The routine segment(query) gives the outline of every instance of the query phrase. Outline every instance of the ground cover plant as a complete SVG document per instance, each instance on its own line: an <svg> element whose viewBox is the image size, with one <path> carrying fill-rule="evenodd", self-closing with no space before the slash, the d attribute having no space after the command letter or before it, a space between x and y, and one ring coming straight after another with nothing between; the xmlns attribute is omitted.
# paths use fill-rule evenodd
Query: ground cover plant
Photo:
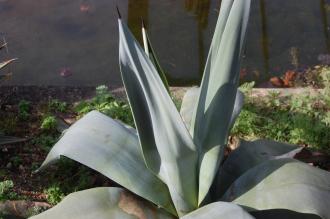
<svg viewBox="0 0 330 219"><path fill-rule="evenodd" d="M5 136L1 131L0 133L0 146L4 144L13 143L19 142L25 140L23 139L9 136ZM5 67L9 65L17 59L9 59L1 62L0 63L0 71L4 69ZM10 77L11 73L12 72L6 73L4 73L0 72L0 85L2 81L3 80L7 78ZM0 51L4 49L7 49L7 44L4 40L3 44L0 45Z"/></svg>
<svg viewBox="0 0 330 219"><path fill-rule="evenodd" d="M306 146L329 153L330 147L330 125L329 121L330 117L329 110L330 106L328 101L329 95L327 90L330 85L326 80L323 81L325 89L319 91L307 90L303 93L284 97L279 97L279 92L271 92L263 98L251 96L251 91L246 90L246 101L241 113L232 131L232 135L242 137L251 140L258 138L274 139L278 141ZM330 70L328 67L324 67L320 74L329 77Z"/></svg>
<svg viewBox="0 0 330 219"><path fill-rule="evenodd" d="M242 141L237 149L228 155L227 160L223 160L229 132L237 117L243 104L243 94L237 90L238 82L239 63L248 19L250 0L223 0L221 10L197 100L188 93L182 106L183 122L154 65L136 41L124 23L119 18L120 46L119 52L121 72L130 105L133 113L136 130L95 111L89 113L69 128L51 150L43 164L42 170L56 161L62 156L66 156L102 173L133 193L121 188L109 187L97 188L70 194L57 206L33 218L194 218L272 218L276 217L287 218L329 218L330 192L329 173L291 158L302 148L295 146L264 140L250 142Z"/></svg>
<svg viewBox="0 0 330 219"><path fill-rule="evenodd" d="M47 202L51 204L57 204L61 199L65 195L75 191L90 188L95 186L114 185L111 181L104 178L90 169L75 163L69 160L62 160L58 165L53 167L51 172L37 175L33 173L40 165L52 146L54 145L60 136L62 130L67 128L70 124L65 122L66 118L70 120L71 123L85 114L97 107L98 110L102 110L102 106L108 110L102 111L111 115L115 113L117 117L126 121L121 115L132 119L131 113L126 113L128 104L121 100L115 99L110 93L106 86L101 86L97 88L93 98L89 100L80 101L82 98L78 96L72 101L65 102L55 98L48 100L37 101L32 99L27 100L21 99L18 102L16 97L7 99L1 107L0 116L1 121L0 126L1 133L23 137L27 140L14 145L7 141L1 148L0 155L0 183L10 181L14 185L7 190L12 194L17 194L11 197L6 200L16 200L20 197L28 201ZM23 113L25 116L18 116Z"/></svg>

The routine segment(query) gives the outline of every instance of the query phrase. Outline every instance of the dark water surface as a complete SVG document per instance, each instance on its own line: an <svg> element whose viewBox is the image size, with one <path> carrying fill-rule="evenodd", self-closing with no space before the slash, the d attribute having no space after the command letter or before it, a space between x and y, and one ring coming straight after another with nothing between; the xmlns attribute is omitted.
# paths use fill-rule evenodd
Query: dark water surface
<svg viewBox="0 0 330 219"><path fill-rule="evenodd" d="M6 84L19 85L53 85L84 86L106 84L117 86L121 85L118 63L118 35L115 5L118 5L124 18L135 35L140 39L140 16L145 19L153 45L158 54L161 63L167 72L172 85L185 85L198 82L201 77L202 72L220 6L221 0L71 0L0 0L0 33L9 43L9 54L1 51L1 61L7 57L19 57L19 61L12 68L14 75ZM260 82L267 80L273 75L282 75L286 69L300 69L317 64L330 62L330 35L329 30L330 0L252 0L252 6L250 22L244 59L242 64L244 80L256 80Z"/></svg>

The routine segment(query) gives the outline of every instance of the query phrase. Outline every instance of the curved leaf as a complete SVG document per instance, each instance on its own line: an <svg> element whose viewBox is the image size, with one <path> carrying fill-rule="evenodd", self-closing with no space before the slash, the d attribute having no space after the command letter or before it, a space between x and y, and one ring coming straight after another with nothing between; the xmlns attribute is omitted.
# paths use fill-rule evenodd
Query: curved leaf
<svg viewBox="0 0 330 219"><path fill-rule="evenodd" d="M167 214L160 209L143 200L139 199L135 196L121 188L105 188L96 188L73 193L64 198L58 205L38 215L31 217L31 219L108 219L173 219L173 217Z"/></svg>
<svg viewBox="0 0 330 219"><path fill-rule="evenodd" d="M149 37L146 29L144 25L144 22L141 23L143 23L142 32L144 47L144 49L147 55L150 59L154 65L165 87L170 94L170 92L169 85L167 80L165 72L161 66L158 59L156 54L153 48Z"/></svg>
<svg viewBox="0 0 330 219"><path fill-rule="evenodd" d="M229 219L255 219L252 216L237 205L231 203L223 202L216 202L202 207L183 217L181 218L184 219L218 219L222 218Z"/></svg>
<svg viewBox="0 0 330 219"><path fill-rule="evenodd" d="M183 97L181 106L180 111L181 116L187 128L190 129L191 125L191 122L194 111L197 105L197 101L199 96L200 90L200 88L198 87L193 87L189 89L188 89L184 95Z"/></svg>
<svg viewBox="0 0 330 219"><path fill-rule="evenodd" d="M236 204L257 210L282 209L286 209L292 211L320 216L322 218L329 218L330 214L330 173L326 171L319 169L293 159L279 159L265 162L253 168L248 171L235 181L231 187L227 191L223 198L224 201L231 201Z"/></svg>
<svg viewBox="0 0 330 219"><path fill-rule="evenodd" d="M10 144L20 142L27 140L26 139L15 137L10 136L6 136L0 133L0 145Z"/></svg>
<svg viewBox="0 0 330 219"><path fill-rule="evenodd" d="M302 147L277 142L268 140L258 140L250 142L248 141L240 140L238 148L229 154L229 156L221 167L214 183L215 191L211 193L214 200L219 199L226 191L233 182L247 171L252 168L260 164L265 161L278 158L292 158L298 153L302 150Z"/></svg>
<svg viewBox="0 0 330 219"><path fill-rule="evenodd" d="M184 122L185 123L187 128L190 129L190 125L193 114L193 112L196 106L199 95L200 89L199 87L195 87L188 89L184 96L182 100L182 104L181 106L180 113ZM236 95L233 112L231 116L230 123L230 129L231 129L240 113L244 103L244 94L240 91L238 90L236 94Z"/></svg>
<svg viewBox="0 0 330 219"><path fill-rule="evenodd" d="M200 155L199 184L199 195L198 199L199 205L203 200L208 192L223 156L224 146L226 145L230 127L231 118L233 111L239 76L240 61L250 9L250 0L224 0L222 3L219 16L205 68L198 103L191 121L191 127L190 131L192 134Z"/></svg>
<svg viewBox="0 0 330 219"><path fill-rule="evenodd" d="M119 35L120 41L119 52L120 68L127 95L131 106L143 153L147 166L167 184L174 204L179 215L179 217L191 211L197 207L197 155L195 145L162 81L154 66L141 47L136 41L126 25L119 18Z"/></svg>
<svg viewBox="0 0 330 219"><path fill-rule="evenodd" d="M239 90L237 90L235 99L233 111L231 117L229 124L229 131L231 130L234 125L236 121L236 120L241 112L242 109L244 104L244 94Z"/></svg>
<svg viewBox="0 0 330 219"><path fill-rule="evenodd" d="M7 47L7 42L4 42L4 43L0 45L0 50Z"/></svg>
<svg viewBox="0 0 330 219"><path fill-rule="evenodd" d="M0 65L0 69L1 69L8 65L17 60L17 58L13 58L15 59L11 59L1 62Z"/></svg>
<svg viewBox="0 0 330 219"><path fill-rule="evenodd" d="M119 123L97 111L92 111L74 124L66 131L64 135L51 150L41 167L42 170L48 165L59 159L61 155L79 162L97 171L142 197L149 200L175 214L167 186L153 174L149 171L144 162L140 149L137 135L133 132Z"/></svg>
<svg viewBox="0 0 330 219"><path fill-rule="evenodd" d="M272 210L254 211L249 213L254 216L257 219L323 219L317 215L305 213L301 213L284 209L270 209Z"/></svg>

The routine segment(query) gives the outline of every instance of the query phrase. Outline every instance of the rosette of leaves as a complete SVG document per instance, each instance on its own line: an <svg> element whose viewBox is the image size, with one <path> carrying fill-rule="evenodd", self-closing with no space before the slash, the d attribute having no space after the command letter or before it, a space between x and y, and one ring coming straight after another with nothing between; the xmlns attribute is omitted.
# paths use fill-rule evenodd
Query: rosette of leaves
<svg viewBox="0 0 330 219"><path fill-rule="evenodd" d="M0 70L1 70L7 66L9 65L16 60L18 59L16 58L12 58L14 59L10 59L0 62ZM8 77L10 77L11 73L8 73L4 74L0 74L0 81ZM7 44L4 40L4 43L0 45L0 50L6 49L7 48Z"/></svg>
<svg viewBox="0 0 330 219"><path fill-rule="evenodd" d="M0 146L3 145L7 144L16 143L22 141L24 141L24 139L19 138L15 137L7 136L0 132ZM17 59L11 59L1 62L0 63L0 70L4 68L10 64ZM2 79L8 77L8 74L0 74L0 83ZM0 50L5 49L7 45L7 43L5 42L1 45L0 46Z"/></svg>
<svg viewBox="0 0 330 219"><path fill-rule="evenodd" d="M88 114L68 129L60 140L51 150L41 168L43 169L63 156L73 159L103 174L125 188L96 188L70 194L61 203L49 210L31 218L35 219L44 218L78 218L82 219L107 218L133 219L178 218L188 219L199 218L216 219L220 218L233 219L268 218L330 218L330 173L291 158L301 149L296 146L265 140L258 140L253 142L241 141L240 146L224 159L224 153L228 138L228 134L243 104L243 95L237 90L240 59L244 42L250 7L250 0L223 0L219 16L200 88L195 88L189 91L184 98L180 116L155 66L144 50L136 41L124 22L119 17L119 52L121 73L134 118L136 130L95 111Z"/></svg>

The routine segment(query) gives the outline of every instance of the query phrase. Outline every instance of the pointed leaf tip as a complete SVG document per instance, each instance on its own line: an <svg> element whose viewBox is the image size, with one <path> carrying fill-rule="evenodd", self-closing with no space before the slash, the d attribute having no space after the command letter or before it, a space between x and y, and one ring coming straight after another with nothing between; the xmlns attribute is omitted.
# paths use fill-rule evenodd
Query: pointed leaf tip
<svg viewBox="0 0 330 219"><path fill-rule="evenodd" d="M118 6L117 4L116 9L118 14L118 18L121 19L121 17L122 19L121 14L119 10Z"/></svg>
<svg viewBox="0 0 330 219"><path fill-rule="evenodd" d="M141 22L142 28L146 29L145 23L143 17L141 15Z"/></svg>

